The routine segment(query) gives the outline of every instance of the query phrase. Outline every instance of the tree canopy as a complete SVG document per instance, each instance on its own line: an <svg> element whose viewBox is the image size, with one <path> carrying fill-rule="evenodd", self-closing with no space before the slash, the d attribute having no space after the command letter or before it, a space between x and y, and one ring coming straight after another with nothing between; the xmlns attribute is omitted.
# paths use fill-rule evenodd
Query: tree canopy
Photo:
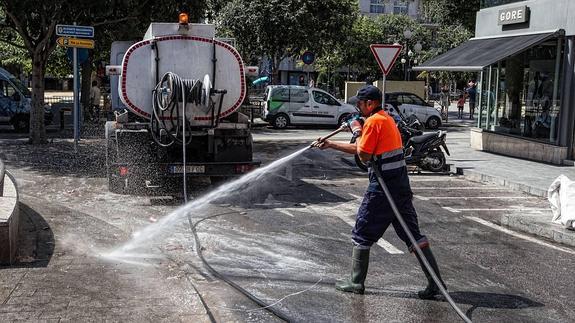
<svg viewBox="0 0 575 323"><path fill-rule="evenodd" d="M250 61L257 57L266 57L271 60L274 72L276 71L280 61L288 57L299 56L304 50L310 50L320 56L334 49L345 38L341 36L348 34L351 29L358 10L356 0L318 0L313 2L301 0L233 0L225 6L217 21L220 33L237 38L239 50L246 60Z"/></svg>

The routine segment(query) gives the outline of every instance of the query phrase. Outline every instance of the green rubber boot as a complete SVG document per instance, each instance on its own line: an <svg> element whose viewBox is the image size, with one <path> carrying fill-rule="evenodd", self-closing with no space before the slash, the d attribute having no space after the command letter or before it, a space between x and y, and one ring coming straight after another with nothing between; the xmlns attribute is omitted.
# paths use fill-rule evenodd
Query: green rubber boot
<svg viewBox="0 0 575 323"><path fill-rule="evenodd" d="M436 296L442 294L439 288L433 279L431 275L423 263L416 251L415 254L428 281L427 287L423 290L418 292L418 297L421 299L432 299ZM427 246L421 249L426 259L441 282L444 288L448 289L447 288L441 277L437 263L429 246Z"/></svg>
<svg viewBox="0 0 575 323"><path fill-rule="evenodd" d="M360 249L354 246L352 254L352 271L350 279L342 281L338 281L336 284L336 289L345 292L350 292L358 294L364 294L365 289L364 284L368 270L370 249Z"/></svg>

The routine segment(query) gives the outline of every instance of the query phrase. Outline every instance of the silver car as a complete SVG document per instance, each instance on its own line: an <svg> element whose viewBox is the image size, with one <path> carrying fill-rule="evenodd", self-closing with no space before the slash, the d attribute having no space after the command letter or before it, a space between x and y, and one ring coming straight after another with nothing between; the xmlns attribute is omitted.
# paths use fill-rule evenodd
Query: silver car
<svg viewBox="0 0 575 323"><path fill-rule="evenodd" d="M356 112L355 106L341 102L328 93L320 89L302 86L286 85L271 85L266 88L263 114L263 118L275 128L283 129L290 125L339 125L351 114Z"/></svg>

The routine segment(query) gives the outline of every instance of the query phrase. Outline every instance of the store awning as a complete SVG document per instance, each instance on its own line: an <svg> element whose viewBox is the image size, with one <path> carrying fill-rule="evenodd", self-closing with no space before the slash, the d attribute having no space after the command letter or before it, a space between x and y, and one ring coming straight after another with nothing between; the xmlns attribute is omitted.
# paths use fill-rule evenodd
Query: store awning
<svg viewBox="0 0 575 323"><path fill-rule="evenodd" d="M521 52L529 48L547 40L558 36L563 33L562 29L550 32L512 36L493 38L473 38L459 46L420 65L412 68L415 71L481 71L483 68Z"/></svg>

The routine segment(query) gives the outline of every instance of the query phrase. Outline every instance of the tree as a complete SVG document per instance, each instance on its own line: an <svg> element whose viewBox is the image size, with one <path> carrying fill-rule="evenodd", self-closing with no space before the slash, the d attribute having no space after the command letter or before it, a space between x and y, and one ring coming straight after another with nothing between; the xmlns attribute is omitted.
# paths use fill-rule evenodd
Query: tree
<svg viewBox="0 0 575 323"><path fill-rule="evenodd" d="M30 115L30 131L29 138L31 143L36 144L46 142L46 133L44 123L44 77L46 73L48 60L56 45L55 27L57 23L68 24L75 23L99 26L108 34L112 28L118 35L124 30L133 30L129 28L116 28L117 24L130 21L138 21L134 25L147 24L152 20L144 19L178 8L187 7L192 16L202 16L205 8L202 0L178 1L167 4L149 0L112 0L102 1L80 0L73 1L61 0L0 0L0 8L2 13L0 25L0 43L8 44L25 50L30 58L32 67L32 107ZM15 34L21 39L22 46L14 39ZM195 7L195 11L189 10Z"/></svg>
<svg viewBox="0 0 575 323"><path fill-rule="evenodd" d="M473 33L475 29L476 17L476 13L480 8L480 0L423 0L422 5L422 17L429 22L436 23L446 26L447 25L463 25L465 28Z"/></svg>
<svg viewBox="0 0 575 323"><path fill-rule="evenodd" d="M277 82L277 71L279 64L283 59L300 55L303 51L308 50L315 52L318 56L335 48L342 40L341 36L351 29L352 24L357 12L357 3L353 0L319 0L315 1L293 0L233 0L226 5L217 21L220 33L236 38L239 49L245 59L250 60L256 57L267 57L271 62L273 79Z"/></svg>
<svg viewBox="0 0 575 323"><path fill-rule="evenodd" d="M410 50L417 41L422 44L424 51L418 55L423 55L426 49L431 46L431 32L416 21L406 15L381 15L376 17L359 16L355 21L350 31L346 33L341 43L328 54L318 58L316 65L320 70L324 71L328 69L335 70L345 67L348 71L360 76L361 80L368 78L374 79L381 77L381 71L370 49L370 44L390 44L397 43L405 45L405 40L403 34L406 29L412 30L412 37L409 42ZM391 73L390 78L403 78L402 65L396 63ZM404 49L404 55L407 51Z"/></svg>

